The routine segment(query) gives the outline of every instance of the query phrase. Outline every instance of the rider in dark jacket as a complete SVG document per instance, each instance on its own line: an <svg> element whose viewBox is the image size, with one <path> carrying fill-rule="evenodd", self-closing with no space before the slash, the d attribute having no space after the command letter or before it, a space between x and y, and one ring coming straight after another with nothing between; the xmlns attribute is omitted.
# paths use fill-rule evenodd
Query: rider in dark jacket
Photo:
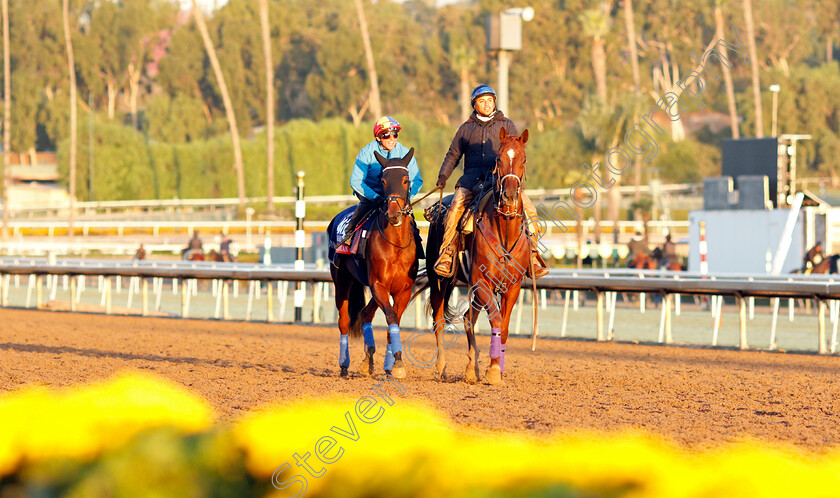
<svg viewBox="0 0 840 498"><path fill-rule="evenodd" d="M457 226L466 207L473 198L472 189L493 172L501 145L500 131L503 127L511 135L519 135L514 123L495 107L496 94L492 88L486 85L481 85L472 90L471 101L474 111L468 120L460 126L442 163L437 183L438 188L442 189L463 155L464 159L464 173L457 182L455 194L446 216L444 236L441 245L442 251L433 269L441 276L448 277L453 274L454 241L457 235ZM527 195L522 191L521 196L524 212L530 222L532 236L539 236L538 219L536 211ZM534 246L533 240L529 237L531 244L531 257L537 278L546 274L548 269Z"/></svg>

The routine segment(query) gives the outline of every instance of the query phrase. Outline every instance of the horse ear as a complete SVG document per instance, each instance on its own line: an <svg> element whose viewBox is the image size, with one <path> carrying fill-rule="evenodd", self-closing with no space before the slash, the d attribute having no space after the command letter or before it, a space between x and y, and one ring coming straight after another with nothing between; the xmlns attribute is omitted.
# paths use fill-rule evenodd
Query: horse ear
<svg viewBox="0 0 840 498"><path fill-rule="evenodd" d="M527 143L529 137L529 133L528 129L525 129L522 133L520 139L523 146Z"/></svg>
<svg viewBox="0 0 840 498"><path fill-rule="evenodd" d="M410 162L413 157L415 150L413 146L408 152L402 159L402 160L406 165Z"/></svg>
<svg viewBox="0 0 840 498"><path fill-rule="evenodd" d="M381 166L385 167L387 162L387 158L386 160L378 151L374 151L374 155L376 159L380 164Z"/></svg>
<svg viewBox="0 0 840 498"><path fill-rule="evenodd" d="M502 127L500 130L499 134L500 140L504 141L505 139L508 135L506 128Z"/></svg>

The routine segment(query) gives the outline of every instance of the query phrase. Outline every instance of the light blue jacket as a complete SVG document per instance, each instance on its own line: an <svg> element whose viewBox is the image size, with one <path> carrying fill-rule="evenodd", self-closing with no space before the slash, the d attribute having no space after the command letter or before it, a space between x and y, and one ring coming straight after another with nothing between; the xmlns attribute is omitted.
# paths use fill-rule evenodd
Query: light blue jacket
<svg viewBox="0 0 840 498"><path fill-rule="evenodd" d="M384 196L381 181L382 168L374 155L375 150L387 159L404 157L410 150L398 142L390 152L381 147L378 141L374 140L361 149L356 158L355 163L350 179L350 186L356 194L369 200L375 200ZM408 165L408 171L411 184L410 192L411 198L418 193L423 183L416 160L413 156Z"/></svg>

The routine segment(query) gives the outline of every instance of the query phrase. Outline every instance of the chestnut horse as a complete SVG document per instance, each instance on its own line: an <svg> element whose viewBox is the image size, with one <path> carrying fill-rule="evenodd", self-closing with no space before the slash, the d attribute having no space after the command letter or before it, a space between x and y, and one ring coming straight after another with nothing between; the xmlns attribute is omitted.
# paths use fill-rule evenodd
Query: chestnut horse
<svg viewBox="0 0 840 498"><path fill-rule="evenodd" d="M404 158L386 159L376 151L374 155L382 167L383 204L373 215L373 223L365 251L366 272L372 299L365 306L364 299L364 284L353 274L354 255L338 255L337 265L331 265L331 274L335 287L335 299L339 314L340 344L339 364L342 376L347 376L350 363L348 341L348 334L354 337L365 336L365 357L359 369L363 373L370 376L373 372L373 356L375 352L375 345L371 323L377 308L383 309L389 327L384 370L395 378L404 378L406 374L403 360L399 326L402 315L410 301L418 269L417 251L411 207L409 201L410 185L408 165L414 154L413 147Z"/></svg>
<svg viewBox="0 0 840 498"><path fill-rule="evenodd" d="M475 320L482 309L487 311L491 326L490 363L485 374L485 380L491 384L501 384L503 375L505 351L512 309L517 300L525 272L530 263L530 243L524 229L525 217L521 199L526 163L524 147L528 139L528 129L519 136L508 135L504 127L500 132L501 143L494 172L495 183L491 198L475 216L476 223L473 232L464 237L464 247L469 258L469 267L458 270L452 278L440 278L432 268L439 255L444 223L442 218L431 222L427 247L427 271L430 289L430 306L432 311L438 351L436 366L438 379L443 377L445 368L444 348L450 344L442 344L442 337L455 313L447 302L459 278L469 284L468 303L464 303L463 319L468 341L468 362L464 379L470 383L478 381L478 353L474 331Z"/></svg>

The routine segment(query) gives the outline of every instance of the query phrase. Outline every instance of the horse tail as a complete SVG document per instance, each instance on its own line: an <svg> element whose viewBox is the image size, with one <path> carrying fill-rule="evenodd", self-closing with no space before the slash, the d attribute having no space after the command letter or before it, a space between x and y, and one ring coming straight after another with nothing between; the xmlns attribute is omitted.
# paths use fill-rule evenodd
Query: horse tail
<svg viewBox="0 0 840 498"><path fill-rule="evenodd" d="M840 254L837 254L830 256L830 273L837 274L838 272L838 264L837 262L839 258L840 260Z"/></svg>
<svg viewBox="0 0 840 498"><path fill-rule="evenodd" d="M366 305L364 291L363 287L359 284L354 282L352 285L348 301L348 312L351 320L349 334L351 337L356 338L362 337L363 333L362 328L362 321L360 318L362 312Z"/></svg>

